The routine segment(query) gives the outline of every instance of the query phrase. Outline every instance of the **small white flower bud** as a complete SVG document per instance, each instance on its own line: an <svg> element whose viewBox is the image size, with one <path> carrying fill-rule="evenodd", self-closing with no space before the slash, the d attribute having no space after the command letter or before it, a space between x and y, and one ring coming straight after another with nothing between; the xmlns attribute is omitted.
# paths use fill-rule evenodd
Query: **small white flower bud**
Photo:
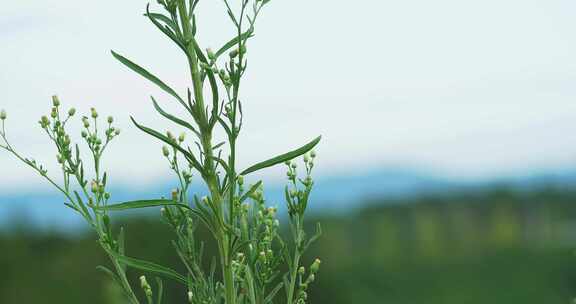
<svg viewBox="0 0 576 304"><path fill-rule="evenodd" d="M312 264L310 268L311 273L315 273L318 272L321 262L320 259L316 258Z"/></svg>
<svg viewBox="0 0 576 304"><path fill-rule="evenodd" d="M52 98L53 105L54 107L58 107L60 104L59 98L55 95L53 95Z"/></svg>
<svg viewBox="0 0 576 304"><path fill-rule="evenodd" d="M188 300L191 304L193 300L193 294L190 290L187 294L188 298Z"/></svg>

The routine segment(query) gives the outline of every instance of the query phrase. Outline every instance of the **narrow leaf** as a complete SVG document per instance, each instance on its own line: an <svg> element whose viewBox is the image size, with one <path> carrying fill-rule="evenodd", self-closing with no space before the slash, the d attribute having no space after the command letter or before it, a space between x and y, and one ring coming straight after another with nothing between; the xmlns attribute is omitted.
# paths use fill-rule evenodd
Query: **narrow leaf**
<svg viewBox="0 0 576 304"><path fill-rule="evenodd" d="M215 53L215 57L217 58L236 45L237 45L240 40L245 40L254 36L253 31L249 30L240 35L240 37L236 36L236 37L232 39L223 46Z"/></svg>
<svg viewBox="0 0 576 304"><path fill-rule="evenodd" d="M282 163L286 161L291 160L304 154L313 149L321 140L321 135L315 139L307 144L297 149L293 150L289 152L275 157L260 163L254 165L241 172L241 175L246 175L253 172Z"/></svg>
<svg viewBox="0 0 576 304"><path fill-rule="evenodd" d="M155 84L163 90L178 100L184 107L188 109L188 108L183 99L171 88L163 82L158 78L143 68L126 58L111 50L112 55L119 61L127 67L143 77L147 79Z"/></svg>
<svg viewBox="0 0 576 304"><path fill-rule="evenodd" d="M199 136L200 136L200 134L196 129L196 128L189 123L183 120L164 111L159 105L154 98L155 97L151 97L154 107L158 113L170 120L178 124L187 128Z"/></svg>
<svg viewBox="0 0 576 304"><path fill-rule="evenodd" d="M143 126L139 124L131 117L132 122L141 130L148 134L161 140L166 143L175 148L184 155L187 159L196 169L202 173L203 169L200 163L196 159L193 154L184 149L166 136L150 128Z"/></svg>
<svg viewBox="0 0 576 304"><path fill-rule="evenodd" d="M96 209L110 211L119 211L133 209L138 209L151 207L166 206L176 206L185 208L190 209L190 207L184 204L179 203L172 200L160 199L154 200L142 200L132 201L111 205L96 207Z"/></svg>
<svg viewBox="0 0 576 304"><path fill-rule="evenodd" d="M242 203L248 198L262 185L262 181L258 181L256 184L252 185L248 191L241 197L239 202Z"/></svg>
<svg viewBox="0 0 576 304"><path fill-rule="evenodd" d="M146 261L119 255L115 254L114 257L123 263L133 268L139 269L145 271L153 273L175 280L184 284L186 284L186 278L180 274L170 268Z"/></svg>

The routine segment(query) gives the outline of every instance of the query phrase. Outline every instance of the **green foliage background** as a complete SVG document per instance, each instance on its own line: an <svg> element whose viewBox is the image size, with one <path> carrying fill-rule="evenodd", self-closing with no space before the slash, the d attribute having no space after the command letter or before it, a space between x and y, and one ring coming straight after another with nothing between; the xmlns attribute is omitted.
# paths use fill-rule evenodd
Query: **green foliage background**
<svg viewBox="0 0 576 304"><path fill-rule="evenodd" d="M576 244L576 192L563 189L547 189L531 192L515 192L502 188L483 192L428 196L408 200L388 201L374 200L365 208L353 214L322 216L321 211L309 223L321 221L325 232L323 238L311 248L306 265L317 255L323 258L322 270L311 295L313 303L475 304L494 303L550 304L567 303L576 295L576 257L573 250ZM27 230L26 223L0 236L0 304L38 303L115 303L115 290L103 274L95 270L95 265L107 263L92 234L87 232L73 237ZM126 218L128 251L135 256L179 267L168 243L173 237L166 225L152 217ZM168 285L167 294L170 303L184 303L185 291ZM133 280L141 273L131 273Z"/></svg>

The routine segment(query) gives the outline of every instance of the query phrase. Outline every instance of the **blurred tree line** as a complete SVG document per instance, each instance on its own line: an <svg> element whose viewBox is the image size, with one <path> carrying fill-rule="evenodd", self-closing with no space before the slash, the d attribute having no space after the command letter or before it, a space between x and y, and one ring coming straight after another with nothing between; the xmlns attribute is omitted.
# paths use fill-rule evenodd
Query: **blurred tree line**
<svg viewBox="0 0 576 304"><path fill-rule="evenodd" d="M368 303L421 304L539 303L568 303L576 294L576 257L573 250L576 244L576 192L564 189L544 189L536 191L513 191L504 187L486 191L453 193L394 200L370 200L363 209L347 214L324 216L319 211L309 223L312 231L314 222L321 221L325 235L312 249L305 266L316 256L323 258L322 268L311 294L311 303ZM25 223L10 231L4 231L0 236L0 304L49 303L118 304L118 291L95 266L108 264L96 243L93 233L85 232L74 236L28 230ZM171 232L157 217L124 217L119 224L127 228L127 246L129 255L181 268L170 246ZM170 303L185 303L186 291L167 282L166 295ZM132 272L133 281L143 273Z"/></svg>

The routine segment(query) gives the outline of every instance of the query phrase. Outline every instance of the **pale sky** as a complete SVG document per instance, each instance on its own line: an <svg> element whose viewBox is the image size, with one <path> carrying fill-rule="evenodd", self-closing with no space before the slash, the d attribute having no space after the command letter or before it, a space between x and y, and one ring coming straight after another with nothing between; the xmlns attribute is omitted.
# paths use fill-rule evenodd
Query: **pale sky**
<svg viewBox="0 0 576 304"><path fill-rule="evenodd" d="M246 123L240 145L242 166L302 144L321 133L324 137L319 152L319 172L326 175L384 167L390 165L423 168L456 177L485 177L544 169L576 166L576 5L573 0L488 0L484 1L428 0L386 1L375 0L273 0L258 21L256 36L249 45L248 75L242 92ZM84 113L93 105L103 114L113 113L124 133L111 148L106 161L116 182L128 184L153 182L170 174L160 153L160 144L129 124L128 116L163 131L170 125L159 118L149 101L151 93L168 109L177 109L174 102L153 85L123 67L110 56L109 50L114 49L147 68L183 94L187 85L187 70L181 53L142 16L146 1L124 1L20 0L3 3L0 8L0 106L9 112L8 129L14 145L44 163L54 164L55 154L37 124L38 117L49 112L51 94L59 94L65 106L73 106ZM202 0L199 41L203 46L216 48L234 35L221 0ZM18 189L39 181L30 171L2 151L0 160L0 177L0 190ZM267 171L266 175L279 176L279 169Z"/></svg>

